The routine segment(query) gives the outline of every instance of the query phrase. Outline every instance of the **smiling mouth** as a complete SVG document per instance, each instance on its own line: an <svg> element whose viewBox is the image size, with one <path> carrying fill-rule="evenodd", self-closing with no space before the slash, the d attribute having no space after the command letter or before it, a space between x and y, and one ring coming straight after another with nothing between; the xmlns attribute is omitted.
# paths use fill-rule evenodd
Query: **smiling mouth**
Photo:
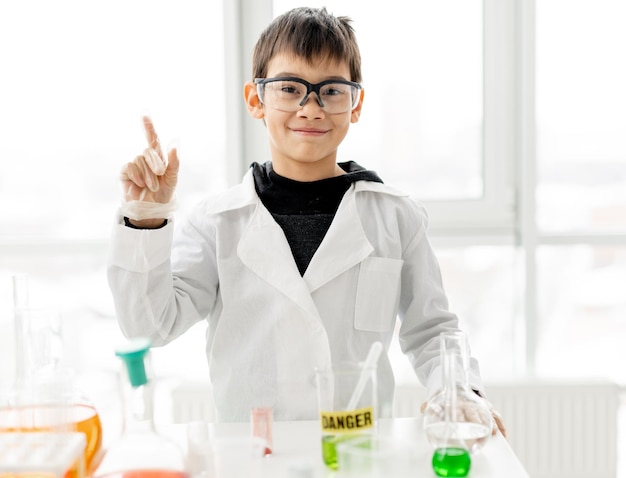
<svg viewBox="0 0 626 478"><path fill-rule="evenodd" d="M306 135L319 136L324 134L328 132L328 130L324 130L307 128L292 128L292 131L296 133Z"/></svg>

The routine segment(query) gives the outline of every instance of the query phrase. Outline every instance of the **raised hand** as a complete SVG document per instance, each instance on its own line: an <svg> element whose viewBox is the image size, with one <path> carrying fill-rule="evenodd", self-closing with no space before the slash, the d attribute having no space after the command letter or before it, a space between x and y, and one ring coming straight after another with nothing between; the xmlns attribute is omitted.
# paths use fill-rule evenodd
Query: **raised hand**
<svg viewBox="0 0 626 478"><path fill-rule="evenodd" d="M178 176L179 162L176 148L172 148L168 153L166 162L153 122L149 116L143 116L143 122L148 146L141 155L137 156L133 161L125 164L119 177L122 183L124 202L139 201L161 203L168 203L173 198Z"/></svg>

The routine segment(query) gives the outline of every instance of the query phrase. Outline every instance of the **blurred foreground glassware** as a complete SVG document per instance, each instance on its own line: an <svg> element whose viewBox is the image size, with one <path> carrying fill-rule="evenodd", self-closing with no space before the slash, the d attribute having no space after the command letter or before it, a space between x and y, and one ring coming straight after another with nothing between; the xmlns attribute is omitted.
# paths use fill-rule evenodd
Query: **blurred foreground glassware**
<svg viewBox="0 0 626 478"><path fill-rule="evenodd" d="M99 459L102 445L102 427L99 415L90 400L82 394L75 385L70 373L64 373L57 372L50 375L37 377L36 381L25 387L16 390L9 396L3 396L0 405L0 433L39 433L43 432L58 433L81 432L85 437L84 460L87 473L93 468Z"/></svg>
<svg viewBox="0 0 626 478"><path fill-rule="evenodd" d="M102 462L94 474L95 478L184 478L190 476L185 471L185 456L176 443L157 433L154 425L153 414L153 386L151 374L150 348L151 344L148 339L140 338L131 341L127 344L116 349L116 354L123 362L121 377L122 401L124 412L124 422L122 436L106 450Z"/></svg>
<svg viewBox="0 0 626 478"><path fill-rule="evenodd" d="M351 439L337 444L338 472L337 477L346 478L416 478L416 471L419 467L420 456L416 453L412 443L390 437L370 435Z"/></svg>
<svg viewBox="0 0 626 478"><path fill-rule="evenodd" d="M85 474L85 464L83 451L85 447L85 436L81 433L54 433L40 432L38 433L0 433L0 478L84 478Z"/></svg>
<svg viewBox="0 0 626 478"><path fill-rule="evenodd" d="M208 470L210 478L256 478L261 476L261 461L265 456L266 441L260 437L241 435L235 435L231 436L220 436L214 437L211 441L210 448L212 451L212 467Z"/></svg>
<svg viewBox="0 0 626 478"><path fill-rule="evenodd" d="M468 475L471 464L471 455L480 451L490 437L492 428L492 416L487 404L470 388L468 379L469 357L467 338L463 332L445 332L440 335L440 349L442 369L442 388L439 393L430 398L424 411L423 425L426 438L434 449L432 464L437 476L462 477Z"/></svg>
<svg viewBox="0 0 626 478"><path fill-rule="evenodd" d="M9 352L10 357L1 356L2 360L7 360L14 365L15 371L11 388L0 393L0 433L60 433L79 432L85 434L84 460L87 473L92 470L100 456L102 441L102 428L99 415L90 399L84 395L76 385L72 372L62 366L63 344L61 330L61 316L59 311L53 308L38 308L30 306L28 294L28 277L24 275L15 275L13 279L15 347Z"/></svg>

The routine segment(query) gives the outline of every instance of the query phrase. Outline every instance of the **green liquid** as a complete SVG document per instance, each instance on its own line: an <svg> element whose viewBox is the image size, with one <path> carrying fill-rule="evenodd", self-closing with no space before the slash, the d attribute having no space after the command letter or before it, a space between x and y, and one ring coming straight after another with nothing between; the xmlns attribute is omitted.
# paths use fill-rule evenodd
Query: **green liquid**
<svg viewBox="0 0 626 478"><path fill-rule="evenodd" d="M433 455L432 462L433 469L437 476L446 477L465 477L469 472L471 464L470 454L466 449L451 447L449 448L442 448L436 449Z"/></svg>
<svg viewBox="0 0 626 478"><path fill-rule="evenodd" d="M338 468L336 445L344 441L356 438L362 435L347 434L349 435L326 435L322 437L322 454L325 465L332 470L337 470Z"/></svg>

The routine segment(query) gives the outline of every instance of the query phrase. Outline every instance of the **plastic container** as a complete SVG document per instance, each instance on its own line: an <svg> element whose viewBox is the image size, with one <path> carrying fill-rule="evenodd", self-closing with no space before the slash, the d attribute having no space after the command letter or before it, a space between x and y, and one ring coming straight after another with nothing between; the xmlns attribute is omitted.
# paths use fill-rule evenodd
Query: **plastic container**
<svg viewBox="0 0 626 478"><path fill-rule="evenodd" d="M81 433L0 433L0 478L34 478L84 478L85 474L85 468L84 451L86 443L85 435Z"/></svg>

